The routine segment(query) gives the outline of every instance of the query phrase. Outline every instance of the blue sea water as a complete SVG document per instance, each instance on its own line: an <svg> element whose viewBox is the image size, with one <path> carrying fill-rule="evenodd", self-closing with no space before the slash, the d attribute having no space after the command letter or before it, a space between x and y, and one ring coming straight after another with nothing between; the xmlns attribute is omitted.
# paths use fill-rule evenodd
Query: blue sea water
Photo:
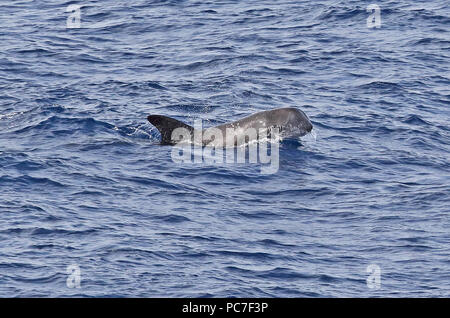
<svg viewBox="0 0 450 318"><path fill-rule="evenodd" d="M105 1L24 0L0 2L0 297L61 297L84 296L107 297L438 297L450 296L450 127L450 9L448 0L416 1L346 1L340 0L282 1L175 1L113 0ZM171 147L159 145L159 132L145 120L150 113L170 116L191 124L199 118L212 126L275 107L298 107L310 116L315 130L297 142L281 142L279 172L263 176L259 164L178 164L171 161ZM373 2L380 6L381 28L368 28L366 7ZM81 28L67 28L68 5L81 5ZM71 285L73 275L68 266L79 268L80 285ZM379 272L367 272L373 265Z"/></svg>

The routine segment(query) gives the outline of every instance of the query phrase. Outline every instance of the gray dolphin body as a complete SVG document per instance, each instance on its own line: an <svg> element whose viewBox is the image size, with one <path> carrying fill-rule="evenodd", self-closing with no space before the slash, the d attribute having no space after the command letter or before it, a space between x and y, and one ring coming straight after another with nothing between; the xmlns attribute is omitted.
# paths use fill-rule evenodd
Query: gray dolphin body
<svg viewBox="0 0 450 318"><path fill-rule="evenodd" d="M302 111L296 108L279 108L271 110L259 112L231 123L228 123L198 131L193 127L175 119L169 117L158 115L151 115L147 117L148 121L160 131L162 139L160 144L168 144L173 145L187 140L186 135L190 136L187 141L206 146L209 145L217 147L221 147L236 146L244 144L259 138L265 134L268 136L273 129L277 129L279 134L282 138L299 137L306 135L312 130L313 126L306 114Z"/></svg>

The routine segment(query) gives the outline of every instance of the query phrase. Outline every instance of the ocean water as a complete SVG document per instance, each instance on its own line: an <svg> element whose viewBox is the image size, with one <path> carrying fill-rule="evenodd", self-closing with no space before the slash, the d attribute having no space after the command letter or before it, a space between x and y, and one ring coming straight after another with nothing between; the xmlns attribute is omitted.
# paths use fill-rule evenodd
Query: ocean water
<svg viewBox="0 0 450 318"><path fill-rule="evenodd" d="M374 297L442 297L450 295L450 127L450 9L448 1L353 1L331 0L305 1L142 1L100 1L0 1L0 297ZM172 147L159 145L159 132L145 120L150 113L170 116L191 124L196 118L211 126L277 107L297 107L307 113L314 125L313 133L297 140L280 143L278 172L261 175L260 164L178 164L171 159ZM367 6L373 2L380 7L381 27L369 28ZM80 28L67 28L74 22L66 11L68 5L80 5Z"/></svg>

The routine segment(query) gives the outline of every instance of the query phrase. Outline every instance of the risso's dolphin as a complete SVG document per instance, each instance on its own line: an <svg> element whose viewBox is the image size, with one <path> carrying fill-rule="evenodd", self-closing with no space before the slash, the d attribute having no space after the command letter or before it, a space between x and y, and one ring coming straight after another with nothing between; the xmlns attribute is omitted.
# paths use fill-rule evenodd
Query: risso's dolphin
<svg viewBox="0 0 450 318"><path fill-rule="evenodd" d="M167 144L172 145L184 142L190 142L204 146L225 147L232 147L240 145L269 136L274 132L282 138L300 137L306 135L312 130L313 126L306 114L298 108L280 108L256 113L237 121L205 129L197 126L193 127L175 119L160 115L151 115L147 117L148 121L160 131L162 139L160 144Z"/></svg>

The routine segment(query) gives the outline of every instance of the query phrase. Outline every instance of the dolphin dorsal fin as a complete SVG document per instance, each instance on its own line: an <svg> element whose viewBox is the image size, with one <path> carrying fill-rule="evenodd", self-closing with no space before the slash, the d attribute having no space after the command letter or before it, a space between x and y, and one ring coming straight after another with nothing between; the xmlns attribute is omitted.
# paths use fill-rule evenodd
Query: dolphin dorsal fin
<svg viewBox="0 0 450 318"><path fill-rule="evenodd" d="M187 128L192 135L194 131L194 128L182 122L172 118L160 115L149 115L147 118L149 122L159 130L161 134L162 139L161 144L173 144L172 137L172 132L177 128Z"/></svg>

